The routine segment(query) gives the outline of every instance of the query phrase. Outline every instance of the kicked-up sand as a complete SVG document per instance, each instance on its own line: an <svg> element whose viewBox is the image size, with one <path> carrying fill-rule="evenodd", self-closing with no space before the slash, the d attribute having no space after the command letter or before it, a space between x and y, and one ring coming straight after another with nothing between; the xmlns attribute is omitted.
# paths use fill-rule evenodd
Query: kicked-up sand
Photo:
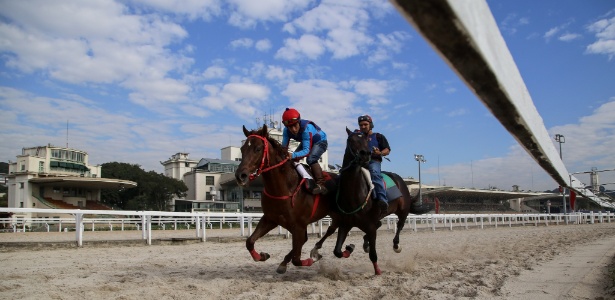
<svg viewBox="0 0 615 300"><path fill-rule="evenodd" d="M254 262L245 248L245 238L218 239L195 243L156 245L117 243L97 245L86 244L82 247L3 247L0 253L0 299L506 299L615 299L613 260L615 253L615 222L589 225L508 226L448 230L440 228L436 231L421 229L417 233L406 227L401 235L402 253L392 251L393 232L380 229L377 241L378 262L383 274L376 276L368 256L361 248L362 234L354 230L345 242L358 245L350 258L338 259L333 254L335 235L327 240L320 251L323 258L310 267L296 267L289 264L286 274L276 274L276 268L291 247L291 240L271 234L256 242L256 250L271 253L271 258L264 262ZM28 242L48 242L53 239L74 240L75 233L0 233L0 243ZM84 239L121 240L139 238L140 232L86 232ZM303 250L303 259L307 258L318 237L311 235ZM194 237L194 232L166 231L167 235Z"/></svg>

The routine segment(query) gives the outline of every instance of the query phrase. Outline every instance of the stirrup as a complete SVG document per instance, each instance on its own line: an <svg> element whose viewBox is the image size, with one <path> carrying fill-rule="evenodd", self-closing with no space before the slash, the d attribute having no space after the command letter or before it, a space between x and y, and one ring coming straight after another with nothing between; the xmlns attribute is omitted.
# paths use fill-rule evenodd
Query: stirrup
<svg viewBox="0 0 615 300"><path fill-rule="evenodd" d="M328 191L323 185L317 184L316 183L316 187L310 192L315 195L318 194L323 194L323 195L328 193Z"/></svg>

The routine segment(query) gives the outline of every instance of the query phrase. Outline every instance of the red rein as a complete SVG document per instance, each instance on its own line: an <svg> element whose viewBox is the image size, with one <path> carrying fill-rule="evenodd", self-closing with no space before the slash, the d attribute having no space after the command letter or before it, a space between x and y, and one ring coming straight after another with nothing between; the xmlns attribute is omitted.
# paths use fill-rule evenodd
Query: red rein
<svg viewBox="0 0 615 300"><path fill-rule="evenodd" d="M266 138L258 135L251 135L247 138L254 137L258 138L263 141L264 147L263 157L262 157L260 166L255 173L249 176L250 181L254 180L263 173L278 167L285 163L290 159L287 157L279 163L273 166L269 166L264 168L266 160L268 165L270 165L269 152L269 143ZM282 200L291 199L291 207L294 207L294 198L300 189L306 178L303 178L292 195L280 196L275 196L268 194L264 188L263 193L268 197L273 199ZM312 211L312 218L315 213L319 200L319 195L314 195L314 205Z"/></svg>

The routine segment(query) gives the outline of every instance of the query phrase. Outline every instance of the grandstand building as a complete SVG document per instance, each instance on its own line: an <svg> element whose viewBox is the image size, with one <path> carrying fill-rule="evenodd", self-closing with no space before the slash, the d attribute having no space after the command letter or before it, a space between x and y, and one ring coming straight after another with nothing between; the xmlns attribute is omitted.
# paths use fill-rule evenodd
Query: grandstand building
<svg viewBox="0 0 615 300"><path fill-rule="evenodd" d="M21 154L16 156L16 162L9 162L9 172L6 176L8 188L8 208L71 209L111 209L100 203L101 189L119 189L135 187L136 183L131 181L105 178L101 178L101 165L89 165L89 156L86 151L49 145L45 146L23 148ZM36 213L14 213L13 219L38 217ZM49 218L48 213L43 216ZM64 216L51 216L59 218Z"/></svg>

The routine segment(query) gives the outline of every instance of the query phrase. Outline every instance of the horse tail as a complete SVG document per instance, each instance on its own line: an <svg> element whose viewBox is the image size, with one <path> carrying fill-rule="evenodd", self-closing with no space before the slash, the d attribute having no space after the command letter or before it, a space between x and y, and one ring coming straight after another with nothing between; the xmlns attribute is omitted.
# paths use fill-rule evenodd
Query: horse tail
<svg viewBox="0 0 615 300"><path fill-rule="evenodd" d="M395 182L399 189L404 199L408 199L409 204L410 208L409 212L417 215L424 214L434 209L432 206L424 203L423 204L419 204L418 196L414 198L411 197L409 190L407 186L402 177L395 173L384 171L382 172L386 174Z"/></svg>

